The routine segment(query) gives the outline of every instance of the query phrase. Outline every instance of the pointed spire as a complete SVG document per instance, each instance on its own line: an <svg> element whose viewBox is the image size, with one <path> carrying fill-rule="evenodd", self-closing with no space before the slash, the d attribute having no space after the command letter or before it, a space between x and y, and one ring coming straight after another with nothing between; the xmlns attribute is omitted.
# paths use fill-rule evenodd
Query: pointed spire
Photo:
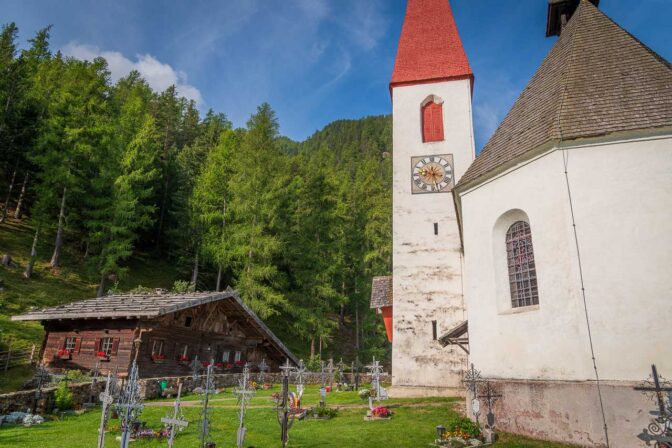
<svg viewBox="0 0 672 448"><path fill-rule="evenodd" d="M473 79L473 74L466 56L448 0L408 0L408 4L391 81L390 88L402 85L443 81L451 79Z"/></svg>

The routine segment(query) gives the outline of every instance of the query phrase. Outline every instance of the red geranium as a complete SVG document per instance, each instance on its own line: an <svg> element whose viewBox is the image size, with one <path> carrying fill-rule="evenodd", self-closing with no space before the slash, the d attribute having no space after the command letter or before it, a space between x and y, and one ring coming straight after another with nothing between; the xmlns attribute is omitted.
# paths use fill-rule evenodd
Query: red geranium
<svg viewBox="0 0 672 448"><path fill-rule="evenodd" d="M103 351L98 351L96 354L97 357L105 357L108 355Z"/></svg>
<svg viewBox="0 0 672 448"><path fill-rule="evenodd" d="M154 354L151 356L152 360L163 360L165 359L165 355L161 354Z"/></svg>
<svg viewBox="0 0 672 448"><path fill-rule="evenodd" d="M376 417L386 418L390 416L391 412L388 407L384 407L380 406L382 407L377 407L373 408L372 413L373 416Z"/></svg>
<svg viewBox="0 0 672 448"><path fill-rule="evenodd" d="M60 349L59 351L58 349L57 355L60 357L69 356L71 353L72 352L68 349Z"/></svg>
<svg viewBox="0 0 672 448"><path fill-rule="evenodd" d="M221 362L217 362L216 364L215 362L215 367L221 368L223 366Z"/></svg>
<svg viewBox="0 0 672 448"><path fill-rule="evenodd" d="M178 361L182 361L184 362L189 361L189 357L184 355L182 355L178 357Z"/></svg>
<svg viewBox="0 0 672 448"><path fill-rule="evenodd" d="M207 361L203 361L202 364L202 366L207 368L210 364L211 363Z"/></svg>
<svg viewBox="0 0 672 448"><path fill-rule="evenodd" d="M236 366L242 366L246 363L244 361L240 360L239 361L235 361Z"/></svg>
<svg viewBox="0 0 672 448"><path fill-rule="evenodd" d="M232 369L234 367L233 364L229 363L228 362L225 366L226 369Z"/></svg>

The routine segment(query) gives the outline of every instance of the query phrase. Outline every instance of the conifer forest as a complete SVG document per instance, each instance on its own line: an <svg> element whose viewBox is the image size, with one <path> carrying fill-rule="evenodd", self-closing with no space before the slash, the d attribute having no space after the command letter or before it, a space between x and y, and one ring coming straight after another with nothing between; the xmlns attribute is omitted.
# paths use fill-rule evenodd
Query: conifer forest
<svg viewBox="0 0 672 448"><path fill-rule="evenodd" d="M112 84L104 58L86 61L65 57L49 48L50 27L45 28L21 46L16 25L6 24L0 36L0 239L9 220L20 220L30 228L32 243L20 248L28 262L20 268L26 283L32 280L35 260L44 259L56 275L67 261L63 252L74 253L98 285L98 296L121 290L119 281L133 274L129 261L141 253L153 260L168 261L178 272L180 281L165 287L200 291L233 288L239 290L244 301L279 334L305 357L327 349L333 356L382 356L388 351L381 320L368 306L372 277L391 273L391 118L387 116L333 122L301 143L283 137L271 104L260 104L244 128L235 129L223 110L200 113L195 103L180 97L173 86L161 92L153 91L136 71Z"/></svg>

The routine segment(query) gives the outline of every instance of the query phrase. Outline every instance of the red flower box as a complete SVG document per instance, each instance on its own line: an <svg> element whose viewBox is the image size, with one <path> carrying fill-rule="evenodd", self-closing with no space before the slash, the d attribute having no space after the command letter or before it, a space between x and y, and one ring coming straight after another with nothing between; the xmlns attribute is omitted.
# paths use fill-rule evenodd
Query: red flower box
<svg viewBox="0 0 672 448"><path fill-rule="evenodd" d="M244 366L245 364L245 362L241 360L237 361L235 361L235 365L238 366Z"/></svg>
<svg viewBox="0 0 672 448"><path fill-rule="evenodd" d="M215 367L220 368L224 367L222 366L224 365L220 362L216 363L215 362Z"/></svg>
<svg viewBox="0 0 672 448"><path fill-rule="evenodd" d="M203 367L206 368L210 366L210 362L206 361L203 361L202 364Z"/></svg>
<svg viewBox="0 0 672 448"><path fill-rule="evenodd" d="M109 361L110 357L111 356L107 355L104 351L100 351L96 352L96 354L97 357L104 361Z"/></svg>
<svg viewBox="0 0 672 448"><path fill-rule="evenodd" d="M67 360L71 359L71 357L72 351L68 349L60 349L59 351L58 349L57 356L61 359Z"/></svg>
<svg viewBox="0 0 672 448"><path fill-rule="evenodd" d="M189 357L187 356L179 356L178 359L178 361L184 362L188 362L189 361Z"/></svg>
<svg viewBox="0 0 672 448"><path fill-rule="evenodd" d="M165 360L165 355L161 354L155 354L151 355L151 360L155 363L163 363Z"/></svg>

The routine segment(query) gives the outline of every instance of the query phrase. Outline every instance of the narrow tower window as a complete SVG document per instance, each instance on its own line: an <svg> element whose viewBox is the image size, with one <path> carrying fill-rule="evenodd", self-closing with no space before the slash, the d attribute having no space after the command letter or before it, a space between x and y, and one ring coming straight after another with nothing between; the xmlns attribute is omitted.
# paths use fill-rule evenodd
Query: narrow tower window
<svg viewBox="0 0 672 448"><path fill-rule="evenodd" d="M443 141L444 139L443 121L442 102L432 95L423 105L422 108L422 120L423 142L430 142Z"/></svg>
<svg viewBox="0 0 672 448"><path fill-rule="evenodd" d="M528 223L524 221L518 221L510 226L506 234L506 243L510 289L511 295L512 307L514 308L537 305L539 302L536 269L535 264L530 227Z"/></svg>
<svg viewBox="0 0 672 448"><path fill-rule="evenodd" d="M438 235L438 223L434 223L434 235Z"/></svg>
<svg viewBox="0 0 672 448"><path fill-rule="evenodd" d="M432 330L433 340L437 340L438 336L437 327L437 322L438 321L434 320L432 322Z"/></svg>

